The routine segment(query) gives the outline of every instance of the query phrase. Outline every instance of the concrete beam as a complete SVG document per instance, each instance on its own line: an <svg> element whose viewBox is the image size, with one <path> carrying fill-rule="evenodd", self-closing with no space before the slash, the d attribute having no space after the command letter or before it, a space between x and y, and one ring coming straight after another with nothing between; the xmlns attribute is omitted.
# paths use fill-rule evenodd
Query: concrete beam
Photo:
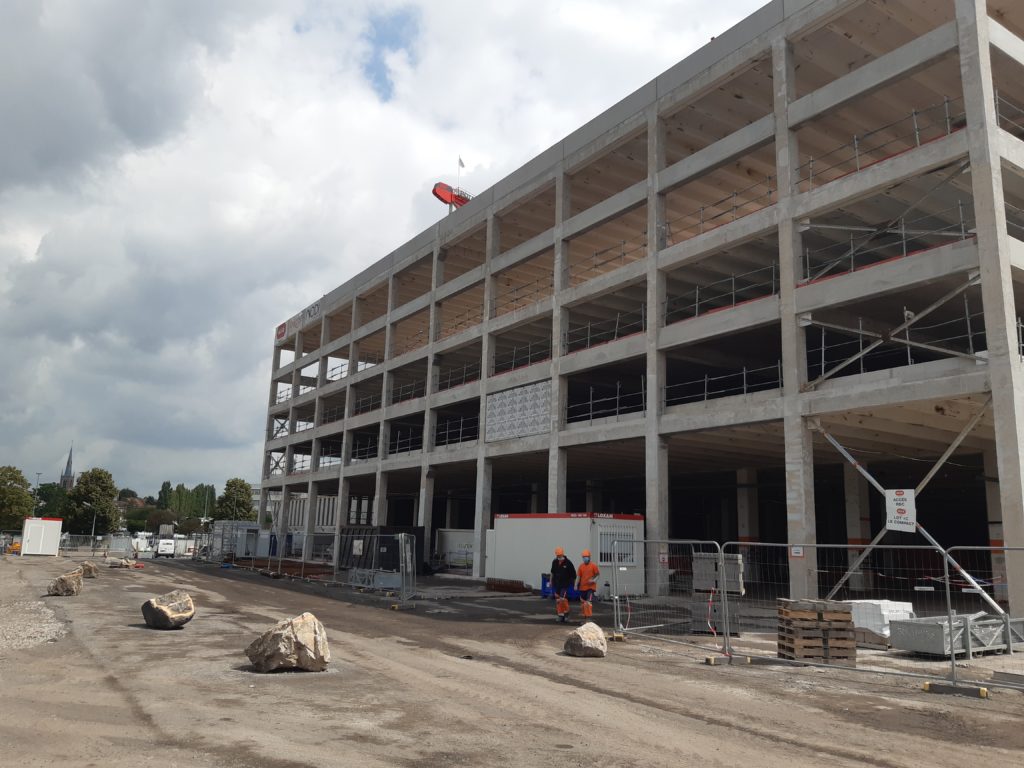
<svg viewBox="0 0 1024 768"><path fill-rule="evenodd" d="M1024 176L1024 142L1001 128L1000 128L997 135L999 144L998 145L1000 156L1003 162L1003 166L1020 176Z"/></svg>
<svg viewBox="0 0 1024 768"><path fill-rule="evenodd" d="M659 329L657 345L659 349L668 350L674 347L699 341L734 332L763 326L779 321L780 315L778 295L771 295L735 306L711 312L689 319L677 322Z"/></svg>
<svg viewBox="0 0 1024 768"><path fill-rule="evenodd" d="M946 359L899 368L830 380L816 391L804 393L801 398L802 413L807 416L846 412L850 410L899 404L908 402L958 397L989 392L988 366L974 365L961 359Z"/></svg>
<svg viewBox="0 0 1024 768"><path fill-rule="evenodd" d="M597 204L569 218L563 225L562 235L564 239L569 239L579 236L603 223L638 207L646 201L646 181L640 181Z"/></svg>
<svg viewBox="0 0 1024 768"><path fill-rule="evenodd" d="M1024 41L989 15L988 20L988 34L990 44L1015 61L1020 65L1024 67Z"/></svg>
<svg viewBox="0 0 1024 768"><path fill-rule="evenodd" d="M971 239L955 242L905 257L868 266L852 273L837 275L799 286L796 293L796 311L800 313L822 308L831 308L864 298L875 298L890 293L904 290L977 268L978 256L975 240Z"/></svg>
<svg viewBox="0 0 1024 768"><path fill-rule="evenodd" d="M956 23L951 21L936 29L887 54L877 58L848 74L793 102L789 108L789 123L792 128L823 114L839 108L858 97L865 95L911 75L954 50L957 45Z"/></svg>
<svg viewBox="0 0 1024 768"><path fill-rule="evenodd" d="M667 407L659 422L660 435L713 429L741 424L751 424L782 420L784 412L778 391L765 391L746 395L742 395Z"/></svg>
<svg viewBox="0 0 1024 768"><path fill-rule="evenodd" d="M562 307L576 305L599 298L603 295L617 291L640 282L646 277L647 265L645 260L641 259L625 265L615 270L599 276L573 287L567 288L558 295L558 302Z"/></svg>
<svg viewBox="0 0 1024 768"><path fill-rule="evenodd" d="M686 264L695 262L724 249L738 246L747 241L763 235L774 235L778 224L778 215L777 206L772 205L717 228L675 244L659 252L657 256L659 270L669 270Z"/></svg>
<svg viewBox="0 0 1024 768"><path fill-rule="evenodd" d="M491 274L496 274L502 271L545 251L553 247L554 243L554 229L549 229L502 253L492 260L489 270Z"/></svg>
<svg viewBox="0 0 1024 768"><path fill-rule="evenodd" d="M568 375L599 366L619 362L633 358L641 357L647 352L647 337L641 332L620 339L561 356L560 367L561 375Z"/></svg>
<svg viewBox="0 0 1024 768"><path fill-rule="evenodd" d="M774 137L774 120L772 114L766 116L699 150L660 172L657 177L658 190L663 193L673 188L699 177L768 143Z"/></svg>
<svg viewBox="0 0 1024 768"><path fill-rule="evenodd" d="M645 434L645 422L643 413L625 415L616 421L615 418L598 420L593 423L571 423L561 430L559 437L559 445L563 448L582 445L593 445L598 443L631 439L643 439Z"/></svg>
<svg viewBox="0 0 1024 768"><path fill-rule="evenodd" d="M864 198L881 191L887 187L951 164L965 156L968 150L967 134L963 131L958 131L815 189L795 196L794 218L801 219L829 211L842 205Z"/></svg>

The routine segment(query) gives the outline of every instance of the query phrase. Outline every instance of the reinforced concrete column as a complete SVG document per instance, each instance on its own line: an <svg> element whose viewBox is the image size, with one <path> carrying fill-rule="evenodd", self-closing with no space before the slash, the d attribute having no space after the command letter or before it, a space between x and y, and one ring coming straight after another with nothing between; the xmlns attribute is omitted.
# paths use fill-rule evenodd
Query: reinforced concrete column
<svg viewBox="0 0 1024 768"><path fill-rule="evenodd" d="M388 474L378 469L375 480L375 491L371 509L371 524L375 526L384 526L388 524L388 505L387 501L388 485Z"/></svg>
<svg viewBox="0 0 1024 768"><path fill-rule="evenodd" d="M988 533L988 543L990 547L997 548L1004 546L1004 536L1001 505L1001 497L998 479L998 464L996 450L987 450L983 452L985 490ZM1007 580L1007 557L1005 551L992 550L991 565L994 598L1001 603L1007 603L1009 595ZM1024 553L1015 553L1012 558L1024 557Z"/></svg>
<svg viewBox="0 0 1024 768"><path fill-rule="evenodd" d="M434 491L434 471L425 465L421 469L421 475L420 490L418 498L418 504L416 525L423 528L423 555L428 561L433 551L432 518Z"/></svg>
<svg viewBox="0 0 1024 768"><path fill-rule="evenodd" d="M960 52L961 77L963 83L979 260L995 433L1000 506L1004 539L1007 546L1024 546L1024 449L1021 444L1024 433L1024 406L1017 394L1024 390L1024 376L1016 336L1016 316L1002 180L999 132L992 75L988 14L985 0L955 0ZM1009 556L1006 566L1008 597L1012 616L1024 612L1024 552Z"/></svg>
<svg viewBox="0 0 1024 768"><path fill-rule="evenodd" d="M658 174L665 166L664 124L658 115L656 107L652 106L647 111L647 256L645 313L647 350L646 361L644 460L645 482L645 536L649 540L667 541L669 528L668 445L659 431L665 380L665 355L656 348L666 292L665 274L657 268L658 251L664 242L665 224L665 199L658 185ZM652 594L663 594L667 589L667 570L659 566L659 556L668 553L667 544L646 547L645 564L649 578L648 590Z"/></svg>
<svg viewBox="0 0 1024 768"><path fill-rule="evenodd" d="M348 524L351 501L350 494L350 480L342 475L339 485L339 490L337 502L335 521L335 535L333 565L337 568L339 561L342 530Z"/></svg>
<svg viewBox="0 0 1024 768"><path fill-rule="evenodd" d="M483 578L485 574L485 560L487 556L486 545L486 533L491 524L491 503L492 461L482 455L478 455L475 488L474 530L473 539L474 557L472 575L477 578Z"/></svg>
<svg viewBox="0 0 1024 768"><path fill-rule="evenodd" d="M759 528L759 506L757 480L757 470L752 468L743 468L736 471L737 493L737 537L740 542L748 543L760 541Z"/></svg>
<svg viewBox="0 0 1024 768"><path fill-rule="evenodd" d="M487 530L491 527L491 492L492 462L486 455L488 385L493 363L493 338L489 330L494 306L494 279L490 268L500 249L500 222L492 212L487 216L486 233L486 248L484 306L481 344L482 348L480 388L479 433L477 453L474 504L473 562L473 576L482 578L485 571Z"/></svg>
<svg viewBox="0 0 1024 768"><path fill-rule="evenodd" d="M553 293L556 299L553 303L552 322L552 353L550 366L551 386L550 413L550 433L547 490L547 513L566 512L567 451L560 447L560 434L567 403L567 381L561 374L561 359L564 352L564 341L568 329L569 313L558 299L563 291L568 288L569 244L563 238L563 221L571 215L570 183L562 168L555 176L555 216L553 272Z"/></svg>
<svg viewBox="0 0 1024 768"><path fill-rule="evenodd" d="M801 413L801 388L807 379L804 330L797 321L795 297L800 249L799 223L794 220L792 203L798 163L798 148L795 134L790 130L788 109L795 94L794 62L791 46L786 39L776 39L772 48L774 95L775 143L776 156L779 257L782 368L787 534L789 545L815 544L816 538L812 439ZM817 567L816 550L789 550L790 598L817 598Z"/></svg>
<svg viewBox="0 0 1024 768"><path fill-rule="evenodd" d="M313 555L313 542L318 504L319 498L317 482L311 480L308 484L307 490L304 535L302 553L302 558L305 562L311 560Z"/></svg>
<svg viewBox="0 0 1024 768"><path fill-rule="evenodd" d="M282 556L284 552L284 546L287 538L289 511L291 503L291 489L287 486L282 486L280 502L274 532L276 536L276 551L273 556Z"/></svg>
<svg viewBox="0 0 1024 768"><path fill-rule="evenodd" d="M873 537L871 529L870 506L870 494L873 492L867 481L853 465L844 461L843 468L845 514L847 542L850 547L847 557L848 565L852 565L863 550L851 548L869 544ZM848 584L852 591L866 591L873 587L870 571L862 569L850 577Z"/></svg>

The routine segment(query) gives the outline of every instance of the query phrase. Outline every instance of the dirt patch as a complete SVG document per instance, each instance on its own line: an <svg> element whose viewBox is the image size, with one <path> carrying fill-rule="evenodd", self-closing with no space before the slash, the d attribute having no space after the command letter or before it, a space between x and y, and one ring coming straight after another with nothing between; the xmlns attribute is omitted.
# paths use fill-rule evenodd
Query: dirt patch
<svg viewBox="0 0 1024 768"><path fill-rule="evenodd" d="M427 766L446 765L675 766L918 766L926 753L930 764L958 766L983 760L1016 765L1024 759L1024 745L1013 724L1024 712L1024 695L998 692L986 702L926 695L914 681L800 668L703 666L703 651L631 640L612 644L606 659L573 659L559 654L567 629L556 624L543 600L445 601L445 613L428 613L429 605L399 612L336 600L274 580L163 562L141 571L120 571L87 586L81 597L60 604L69 631L55 642L7 652L0 659L8 716L0 724L0 742L39 765L98 763L108 768L139 765L140 754L169 765L224 766ZM328 673L257 675L247 671L243 650L256 634L277 619L310 610L327 626L333 661ZM187 585L197 604L197 617L180 633L147 632L138 628L140 597ZM28 601L62 564L32 561L2 565L12 602ZM31 736L55 716L63 723L42 741Z"/></svg>

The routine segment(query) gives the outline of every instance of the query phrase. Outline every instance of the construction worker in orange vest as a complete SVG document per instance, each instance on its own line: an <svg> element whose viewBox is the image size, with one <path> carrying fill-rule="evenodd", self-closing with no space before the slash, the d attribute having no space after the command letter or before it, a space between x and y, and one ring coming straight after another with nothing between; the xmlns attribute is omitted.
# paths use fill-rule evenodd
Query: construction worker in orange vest
<svg viewBox="0 0 1024 768"><path fill-rule="evenodd" d="M551 587L556 600L556 611L559 622L566 623L570 609L567 595L569 590L573 585L576 578L576 571L572 562L566 557L562 547L555 547L555 558L552 562L551 569Z"/></svg>
<svg viewBox="0 0 1024 768"><path fill-rule="evenodd" d="M577 571L578 579L577 589L580 593L580 597L582 609L582 615L585 621L593 617L592 598L597 589L597 579L600 575L600 571L597 565L591 562L591 553L587 548L581 552L582 562Z"/></svg>

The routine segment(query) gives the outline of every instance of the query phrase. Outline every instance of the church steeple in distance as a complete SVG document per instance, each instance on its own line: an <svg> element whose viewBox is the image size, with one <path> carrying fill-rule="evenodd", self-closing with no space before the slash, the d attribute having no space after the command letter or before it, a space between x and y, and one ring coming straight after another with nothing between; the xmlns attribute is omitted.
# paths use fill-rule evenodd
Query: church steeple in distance
<svg viewBox="0 0 1024 768"><path fill-rule="evenodd" d="M72 445L67 460L66 467L60 478L59 484L64 490L69 491L74 487L74 475L72 465L73 443Z"/></svg>

